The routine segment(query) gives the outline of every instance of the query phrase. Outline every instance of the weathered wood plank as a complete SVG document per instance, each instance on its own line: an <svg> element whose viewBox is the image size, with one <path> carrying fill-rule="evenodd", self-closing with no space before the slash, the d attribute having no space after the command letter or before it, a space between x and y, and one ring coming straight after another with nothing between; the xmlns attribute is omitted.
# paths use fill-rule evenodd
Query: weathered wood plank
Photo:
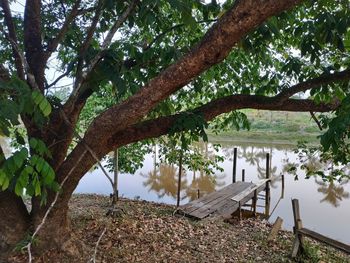
<svg viewBox="0 0 350 263"><path fill-rule="evenodd" d="M284 220L280 217L277 217L277 218L268 237L267 240L269 241L273 240L277 236L278 232L281 228L283 221Z"/></svg>
<svg viewBox="0 0 350 263"><path fill-rule="evenodd" d="M236 182L238 183L231 184L222 188L217 191L210 193L196 200L192 201L189 203L181 206L180 208L183 210L194 205L198 203L202 203L200 204L206 203L211 200L215 199L217 197L221 196L223 192L230 191L236 187L236 185L240 185L243 183L241 182Z"/></svg>
<svg viewBox="0 0 350 263"><path fill-rule="evenodd" d="M298 232L305 236L309 237L318 241L326 244L350 254L350 245L345 244L338 241L325 236L313 231L306 228L302 228L298 230Z"/></svg>
<svg viewBox="0 0 350 263"><path fill-rule="evenodd" d="M256 196L261 191L265 189L266 182L272 179L266 179L262 180L256 184L247 182L237 182L229 185L215 192L209 194L200 198L180 207L179 212L188 216L193 217L198 219L202 219L212 214L219 215L227 215L231 214L237 210L239 206L239 202L243 206L247 202Z"/></svg>
<svg viewBox="0 0 350 263"><path fill-rule="evenodd" d="M250 183L246 183L238 182L239 183L232 184L217 191L213 193L207 195L190 203L190 205L188 206L184 206L180 208L183 212L187 214L191 214L197 210L200 209L205 211L208 208L233 195L239 191L242 187L246 187L247 184L249 185Z"/></svg>
<svg viewBox="0 0 350 263"><path fill-rule="evenodd" d="M245 190L236 195L231 198L232 200L238 202L242 200L242 199L248 195L253 192L261 186L265 184L267 182L271 180L269 179L264 179L255 184L252 184L251 187L246 188Z"/></svg>
<svg viewBox="0 0 350 263"><path fill-rule="evenodd" d="M225 216L234 213L238 208L238 202L231 200L231 197L223 206L214 213L212 214L217 215L221 215ZM246 203L254 197L254 190L253 192L249 194L241 200L241 204L245 204ZM261 191L265 189L265 185L261 185L257 190L257 192Z"/></svg>
<svg viewBox="0 0 350 263"><path fill-rule="evenodd" d="M219 209L224 205L230 200L231 196L236 194L245 189L245 188L250 186L248 182L247 184L242 184L234 188L233 188L231 192L227 192L221 193L220 197L205 204L201 207L196 210L191 212L191 216L194 216L199 218L203 218L213 213Z"/></svg>

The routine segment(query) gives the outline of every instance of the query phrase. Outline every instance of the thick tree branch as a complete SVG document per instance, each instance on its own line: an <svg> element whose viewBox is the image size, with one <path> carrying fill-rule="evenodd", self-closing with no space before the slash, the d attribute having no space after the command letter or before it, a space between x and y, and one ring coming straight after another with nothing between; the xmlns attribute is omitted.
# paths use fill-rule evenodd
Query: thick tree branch
<svg viewBox="0 0 350 263"><path fill-rule="evenodd" d="M3 64L0 64L0 81L1 81L5 82L10 80L10 78L11 78L9 73L7 69L5 68Z"/></svg>
<svg viewBox="0 0 350 263"><path fill-rule="evenodd" d="M84 64L84 60L86 55L86 53L90 45L94 35L98 21L100 18L102 12L103 6L103 1L99 0L96 7L96 11L91 23L90 27L88 28L86 37L80 48L78 56L77 70L76 75L76 79L74 85L74 90L79 89L81 83L83 71Z"/></svg>
<svg viewBox="0 0 350 263"><path fill-rule="evenodd" d="M13 21L11 12L8 0L2 0L1 2L1 6L4 12L4 17L9 33L9 37L12 41L18 45L18 41L16 31L15 25ZM24 67L22 63L21 54L19 54L15 47L12 44L12 50L15 61L15 65L17 72L18 77L23 80L25 80Z"/></svg>
<svg viewBox="0 0 350 263"><path fill-rule="evenodd" d="M283 104L277 103L279 101L274 97L269 97L253 95L233 95L224 98L218 99L198 108L186 113L203 114L205 121L210 121L221 114L230 112L235 110L246 109L252 109L276 111L307 112L328 112L337 108L338 104L317 104L311 100L304 100L288 99L283 102ZM108 140L108 148L119 147L134 142L146 139L158 137L167 134L176 121L180 114L170 116L162 117L152 120L142 122L115 134Z"/></svg>
<svg viewBox="0 0 350 263"><path fill-rule="evenodd" d="M6 39L10 42L10 44L14 50L15 50L19 57L21 61L22 65L24 65L25 74L27 75L27 81L31 87L38 89L38 86L35 79L34 75L30 73L30 71L29 66L25 57L22 51L19 47L16 42L15 42L10 38L9 34L6 33L0 25L0 31L4 34ZM1 70L1 74L5 73L4 72L2 68Z"/></svg>
<svg viewBox="0 0 350 263"><path fill-rule="evenodd" d="M339 72L324 74L316 78L300 83L282 91L276 97L280 98L278 99L283 99L291 97L291 96L300 92L304 92L313 88L321 87L322 85L326 85L330 84L334 82L349 81L350 79L350 69L346 69L346 70Z"/></svg>
<svg viewBox="0 0 350 263"><path fill-rule="evenodd" d="M34 76L39 89L43 91L45 83L45 69L46 61L42 45L41 22L41 0L27 0L25 5L24 22L24 47L28 64L31 72Z"/></svg>
<svg viewBox="0 0 350 263"><path fill-rule="evenodd" d="M170 66L149 82L137 93L122 103L107 110L94 120L86 134L88 140L95 139L95 146L105 140L104 136L96 136L96 130L102 131L106 134L111 134L135 123L143 117L161 101L190 82L194 78L207 69L223 60L229 53L232 48L242 37L262 23L268 18L281 12L289 9L302 1L298 0L286 0L276 1L272 0L264 1L257 5L255 0L247 0L243 1L236 1L234 6L223 15L213 27L209 30L200 43L195 46L190 52L177 62Z"/></svg>
<svg viewBox="0 0 350 263"><path fill-rule="evenodd" d="M62 26L62 27L55 38L51 41L47 48L47 52L49 52L46 54L47 58L48 59L51 54L55 51L57 47L64 37L68 30L70 25L75 18L79 13L79 11L78 9L81 2L81 0L77 0L79 1L76 1L71 11L66 18Z"/></svg>
<svg viewBox="0 0 350 263"><path fill-rule="evenodd" d="M148 82L139 92L122 103L107 110L98 116L90 126L85 134L84 139L99 158L103 157L109 149L108 141L110 141L110 135L116 134L131 127L138 121L145 116L161 101L187 84L197 76L212 66L222 61L229 53L233 46L240 41L240 39L262 23L271 16L276 15L291 8L303 0L285 0L277 1L271 0L261 1L258 6L255 0L237 0L231 9L229 9L205 35L201 41L186 55L181 59L167 68L156 77ZM83 165L79 166L72 175L67 183L61 201L64 205L69 199L80 179L96 161L89 153L84 159ZM57 171L58 180L62 180L76 161L86 149L83 143L79 143L62 164Z"/></svg>

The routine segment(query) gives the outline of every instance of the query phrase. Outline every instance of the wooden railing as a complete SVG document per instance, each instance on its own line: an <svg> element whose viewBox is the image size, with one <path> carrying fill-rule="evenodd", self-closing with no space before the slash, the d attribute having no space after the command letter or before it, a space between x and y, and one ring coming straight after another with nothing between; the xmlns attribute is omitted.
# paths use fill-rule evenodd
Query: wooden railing
<svg viewBox="0 0 350 263"><path fill-rule="evenodd" d="M348 254L350 254L350 245L342 243L320 234L316 232L303 227L302 221L301 219L299 207L299 203L298 199L293 199L292 202L293 211L294 219L294 230L295 238L292 249L292 257L294 258L296 257L298 253L302 253L304 249L303 248L303 236L309 237L310 238L328 245L344 252Z"/></svg>

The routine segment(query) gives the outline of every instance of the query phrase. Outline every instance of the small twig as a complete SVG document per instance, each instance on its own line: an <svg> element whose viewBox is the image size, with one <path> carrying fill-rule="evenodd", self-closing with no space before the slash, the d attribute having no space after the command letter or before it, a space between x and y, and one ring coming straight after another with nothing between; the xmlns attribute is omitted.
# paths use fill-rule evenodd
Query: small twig
<svg viewBox="0 0 350 263"><path fill-rule="evenodd" d="M9 35L3 28L0 24L0 32L2 32L7 40L9 41L14 51L18 56L22 64L23 66L24 64L24 69L27 76L28 81L31 86L37 89L39 89L34 76L31 72L30 74L30 68L28 63L22 51L17 44Z"/></svg>
<svg viewBox="0 0 350 263"><path fill-rule="evenodd" d="M67 70L61 75L54 80L53 82L48 85L47 85L46 89L48 89L56 85L57 83L58 82L63 78L69 75L71 72L73 68L73 66L71 67L68 66Z"/></svg>
<svg viewBox="0 0 350 263"><path fill-rule="evenodd" d="M90 63L90 65L88 71L89 72L91 71L102 57L105 50L109 47L116 32L126 20L132 12L136 6L137 1L139 0L134 0L122 14L115 22L109 32L108 32L106 37L100 48L101 48L101 50L93 59Z"/></svg>
<svg viewBox="0 0 350 263"><path fill-rule="evenodd" d="M87 77L92 71L104 55L105 52L112 42L112 40L114 36L117 31L123 24L135 8L137 3L140 0L133 0L129 5L128 7L115 22L112 27L107 34L107 35L100 48L100 50L98 53L92 60L89 64L89 66L84 74L83 75L82 68L82 61L81 59L83 58L84 54L82 53L77 66L78 70L78 76L74 85L73 97L74 96L76 96L79 92L81 85Z"/></svg>
<svg viewBox="0 0 350 263"><path fill-rule="evenodd" d="M94 263L96 263L96 258L99 244L101 240L107 229L107 227L105 227L103 231L99 237L97 241L95 246L93 258L90 260Z"/></svg>
<svg viewBox="0 0 350 263"><path fill-rule="evenodd" d="M14 43L18 44L18 39L17 37L15 25L12 16L10 8L9 1L7 0L4 0L0 1L4 14L4 20L7 26L9 33L9 38L11 38L12 39ZM16 49L15 49L12 44L13 55L15 59L15 64L18 76L23 80L25 79L24 66L21 59L20 55Z"/></svg>
<svg viewBox="0 0 350 263"><path fill-rule="evenodd" d="M93 38L96 28L102 12L103 6L103 1L99 0L96 5L96 11L93 18L90 26L87 30L87 34L85 39L80 48L78 55L78 60L76 74L76 78L75 82L74 87L75 90L80 88L83 78L84 80L83 73L84 59L87 51Z"/></svg>
<svg viewBox="0 0 350 263"><path fill-rule="evenodd" d="M145 51L151 48L152 45L163 37L170 32L176 29L186 26L188 24L182 23L181 24L177 24L169 28L155 37L147 46L142 49ZM201 24L215 22L218 20L216 19L208 19L210 20L206 20L196 21L197 24Z"/></svg>
<svg viewBox="0 0 350 263"><path fill-rule="evenodd" d="M47 48L48 53L49 52L48 56L53 52L54 52L61 41L64 37L68 30L70 25L74 19L78 14L78 10L81 0L77 0L79 1L76 1L71 11L68 15L67 17L66 12L63 2L61 0L61 5L64 11L66 18L63 25L59 31L57 35L49 44Z"/></svg>
<svg viewBox="0 0 350 263"><path fill-rule="evenodd" d="M322 131L323 129L321 124L315 115L311 110L310 113L312 118L316 123L319 129Z"/></svg>
<svg viewBox="0 0 350 263"><path fill-rule="evenodd" d="M64 121L72 128L75 135L76 136L80 139L87 151L88 151L98 164L98 165L104 174L110 182L113 189L114 183L112 179L104 168L99 159L95 153L91 148L84 140L79 134L80 133L76 132L73 126L68 119L64 111L64 110L61 109L61 112L63 116Z"/></svg>

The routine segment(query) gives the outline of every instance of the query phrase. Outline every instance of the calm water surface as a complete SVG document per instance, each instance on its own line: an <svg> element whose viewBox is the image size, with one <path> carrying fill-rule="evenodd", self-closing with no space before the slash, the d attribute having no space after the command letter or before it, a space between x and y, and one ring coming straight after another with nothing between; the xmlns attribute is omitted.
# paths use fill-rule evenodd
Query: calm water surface
<svg viewBox="0 0 350 263"><path fill-rule="evenodd" d="M299 180L294 180L294 176L286 174L285 170L287 163L298 163L298 158L291 148L274 145L260 145L224 144L219 154L225 157L225 161L220 165L225 172L217 172L215 176L209 176L199 171L187 171L183 177L182 184L182 196L181 205L197 198L197 189L203 195L224 187L232 182L232 162L233 148L238 147L237 177L240 181L241 170L245 169L246 181L256 182L265 177L266 153L270 153L271 159L271 173L273 177L285 172L285 189L282 196L281 177L271 184L271 203L270 210L271 214L269 221L274 222L278 215L284 220L283 227L289 230L293 228L293 219L291 203L291 198L299 198L301 214L304 226L343 242L350 244L350 182L335 183L325 183L321 180L316 178L304 179L304 171L297 170ZM131 198L139 198L145 200L172 204L176 203L178 167L163 164L154 167L154 156L150 153L145 159L143 168L138 170L135 174L120 174L118 180L120 196ZM112 191L111 185L100 170L96 170L87 174L81 181L77 188L75 193L95 193L109 195ZM212 149L209 144L208 156L210 157ZM264 205L264 200L259 200L258 205ZM264 208L260 208L260 212L264 212Z"/></svg>

